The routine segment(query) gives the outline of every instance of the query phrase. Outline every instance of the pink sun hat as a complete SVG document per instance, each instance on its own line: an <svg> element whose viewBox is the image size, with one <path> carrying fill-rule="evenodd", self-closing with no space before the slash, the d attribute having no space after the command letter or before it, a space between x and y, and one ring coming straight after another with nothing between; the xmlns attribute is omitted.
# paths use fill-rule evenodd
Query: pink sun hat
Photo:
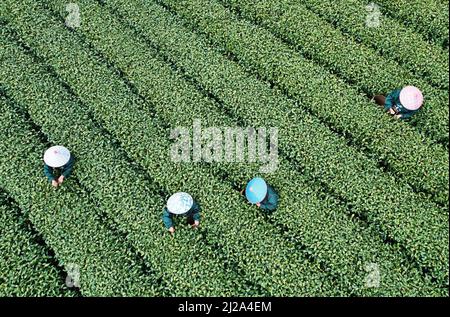
<svg viewBox="0 0 450 317"><path fill-rule="evenodd" d="M424 99L422 92L416 87L412 86L406 86L401 90L400 95L400 101L403 106L407 109L412 111L417 110L422 106Z"/></svg>

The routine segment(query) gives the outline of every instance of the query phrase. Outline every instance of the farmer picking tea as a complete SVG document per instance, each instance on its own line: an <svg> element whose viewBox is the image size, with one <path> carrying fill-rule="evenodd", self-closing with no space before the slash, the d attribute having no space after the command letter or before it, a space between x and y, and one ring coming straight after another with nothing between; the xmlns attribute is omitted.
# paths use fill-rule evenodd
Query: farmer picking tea
<svg viewBox="0 0 450 317"><path fill-rule="evenodd" d="M269 185L266 183L264 179L258 177L252 179L247 185L245 191L245 195L247 199L251 204L255 204L262 209L268 211L273 211L277 208L278 204L278 199L279 197L275 190Z"/></svg>
<svg viewBox="0 0 450 317"><path fill-rule="evenodd" d="M413 86L407 86L402 89L398 89L393 91L386 97L382 95L377 95L373 97L376 103L384 107L385 111L392 115L398 119L408 119L418 111L421 107L423 103L424 99L421 91L417 88Z"/></svg>
<svg viewBox="0 0 450 317"><path fill-rule="evenodd" d="M58 187L71 175L73 168L74 162L74 158L68 149L62 146L53 146L48 149L44 154L44 172L48 179L54 187Z"/></svg>
<svg viewBox="0 0 450 317"><path fill-rule="evenodd" d="M187 218L187 223L194 228L198 227L200 222L200 209L197 203L193 200L192 196L187 193L179 192L174 194L168 199L167 204L164 208L163 213L163 221L166 228L172 235L175 231L173 220L173 216L183 216Z"/></svg>

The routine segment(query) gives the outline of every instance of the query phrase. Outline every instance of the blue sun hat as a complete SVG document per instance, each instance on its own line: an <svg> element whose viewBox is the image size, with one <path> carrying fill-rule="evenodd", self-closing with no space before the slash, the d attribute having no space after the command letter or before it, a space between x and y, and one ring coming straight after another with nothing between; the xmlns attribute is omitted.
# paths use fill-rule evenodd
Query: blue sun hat
<svg viewBox="0 0 450 317"><path fill-rule="evenodd" d="M179 192L174 194L168 199L167 203L167 207L169 212L174 214L179 215L187 213L191 208L193 205L193 200L192 196L187 193L183 192Z"/></svg>
<svg viewBox="0 0 450 317"><path fill-rule="evenodd" d="M264 179L257 177L248 182L245 193L246 197L250 203L254 204L259 203L264 200L267 194L267 185Z"/></svg>

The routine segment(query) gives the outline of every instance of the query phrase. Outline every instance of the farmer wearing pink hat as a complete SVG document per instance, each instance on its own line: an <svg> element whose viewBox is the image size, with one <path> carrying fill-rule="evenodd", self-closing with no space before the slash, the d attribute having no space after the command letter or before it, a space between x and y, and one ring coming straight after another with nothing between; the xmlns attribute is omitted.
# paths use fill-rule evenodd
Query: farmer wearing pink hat
<svg viewBox="0 0 450 317"><path fill-rule="evenodd" d="M407 86L402 89L398 89L393 91L386 97L382 95L376 95L374 98L376 103L384 107L385 111L386 111L398 119L408 119L418 111L421 107L423 103L424 99L421 91L417 88L413 86Z"/></svg>
<svg viewBox="0 0 450 317"><path fill-rule="evenodd" d="M74 162L74 158L68 149L62 146L53 146L48 149L44 154L44 173L53 186L56 187L60 186L66 178L67 179L71 175L73 168ZM56 172L58 175L54 176Z"/></svg>

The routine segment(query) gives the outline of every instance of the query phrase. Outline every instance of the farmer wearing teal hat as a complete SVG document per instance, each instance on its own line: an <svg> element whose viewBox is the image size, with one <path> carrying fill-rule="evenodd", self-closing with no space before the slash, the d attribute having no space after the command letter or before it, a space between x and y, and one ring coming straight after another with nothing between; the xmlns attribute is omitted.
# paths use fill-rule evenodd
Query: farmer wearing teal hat
<svg viewBox="0 0 450 317"><path fill-rule="evenodd" d="M67 179L71 174L73 169L74 163L74 158L68 149L62 146L53 146L48 149L44 154L44 173L53 186L56 187L60 186L66 178ZM54 176L56 172L59 176Z"/></svg>
<svg viewBox="0 0 450 317"><path fill-rule="evenodd" d="M407 119L413 116L421 107L423 103L424 99L421 91L417 88L413 86L407 86L402 89L397 89L392 92L386 97L382 95L377 95L373 97L376 103L384 107L384 110L398 119Z"/></svg>
<svg viewBox="0 0 450 317"><path fill-rule="evenodd" d="M278 201L279 197L275 190L269 185L262 178L256 177L251 180L247 185L245 191L245 195L247 199L251 204L255 204L262 209L268 211L274 211L278 205Z"/></svg>
<svg viewBox="0 0 450 317"><path fill-rule="evenodd" d="M168 200L166 205L163 210L163 216L162 218L165 226L168 231L173 234L175 230L173 222L173 217L177 215L183 216L187 218L187 222L194 228L199 227L200 217L200 209L197 203L193 200L192 196L187 193L179 192L172 195Z"/></svg>

